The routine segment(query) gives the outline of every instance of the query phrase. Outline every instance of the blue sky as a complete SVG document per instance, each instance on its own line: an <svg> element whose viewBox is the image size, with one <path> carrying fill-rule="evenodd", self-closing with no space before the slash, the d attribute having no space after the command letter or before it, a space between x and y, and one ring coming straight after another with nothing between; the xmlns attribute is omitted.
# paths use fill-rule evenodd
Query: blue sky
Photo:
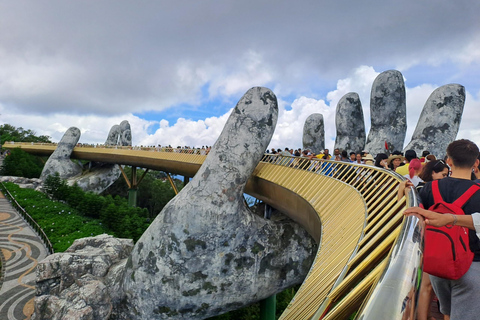
<svg viewBox="0 0 480 320"><path fill-rule="evenodd" d="M401 2L373 0L368 2L334 1L226 1L178 2L161 1L133 3L123 0L108 0L100 2L28 0L0 2L0 122L31 129L58 141L69 127L76 126L82 131L81 141L87 143L103 143L111 126L127 119L131 124L134 145L164 144L197 146L213 144L221 131L231 109L248 89L254 86L268 86L278 97L280 114L271 146L301 147L303 123L311 113L322 113L325 120L326 145L332 149L335 135L335 107L341 96L350 91L358 92L362 101L367 129L369 125L369 97L372 82L379 73L389 69L397 69L404 75L407 92L408 137L414 129L425 100L436 87L450 83L460 83L466 87L467 95L463 119L458 136L480 142L480 131L477 127L480 95L480 3L464 0L454 2L430 0L420 2L411 0Z"/></svg>

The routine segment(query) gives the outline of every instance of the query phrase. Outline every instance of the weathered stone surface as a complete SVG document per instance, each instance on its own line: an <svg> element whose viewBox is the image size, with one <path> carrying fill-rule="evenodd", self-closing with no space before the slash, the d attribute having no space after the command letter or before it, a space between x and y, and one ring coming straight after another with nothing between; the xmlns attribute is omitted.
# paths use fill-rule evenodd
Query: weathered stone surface
<svg viewBox="0 0 480 320"><path fill-rule="evenodd" d="M131 134L131 128L129 122L125 120L120 123L120 125L114 125L110 130L106 140L105 145L110 145L116 146L114 145L123 146L130 146L131 144L132 139Z"/></svg>
<svg viewBox="0 0 480 320"><path fill-rule="evenodd" d="M54 320L108 320L112 311L112 303L106 286L94 276L87 274L78 279L69 287L64 290L57 296L46 295L35 298L34 313L31 318L33 320L41 320L45 319Z"/></svg>
<svg viewBox="0 0 480 320"><path fill-rule="evenodd" d="M462 85L456 84L449 84L440 87L433 91L425 104L414 132L412 136L412 139L404 150L413 149L420 155L424 150L428 150L438 158L444 158L448 144L454 141L457 135L462 116L465 100L465 89Z"/></svg>
<svg viewBox="0 0 480 320"><path fill-rule="evenodd" d="M29 189L33 189L39 191L41 191L43 187L43 183L42 180L35 178L29 178L13 176L0 176L0 182L11 182L16 184L21 188Z"/></svg>
<svg viewBox="0 0 480 320"><path fill-rule="evenodd" d="M262 156L273 134L278 112L276 96L267 88L251 88L241 99L232 112L220 136L195 176L174 199L169 202L138 241L127 264L123 285L126 294L122 319L201 319L235 309L265 298L303 280L307 273L315 255L316 243L295 223L278 223L264 219L250 212L244 203L242 196L246 182Z"/></svg>
<svg viewBox="0 0 480 320"><path fill-rule="evenodd" d="M112 309L112 297L117 298L119 294L110 290L117 290L120 284L117 266L125 263L133 247L133 241L129 239L120 239L107 235L85 238L76 240L68 250L63 253L57 253L49 256L38 264L36 281L37 296L35 300L35 312L31 319L90 319L99 320L109 319ZM112 279L117 279L117 285L112 285ZM110 276L109 271L112 267L113 272ZM104 284L108 283L109 287Z"/></svg>
<svg viewBox="0 0 480 320"><path fill-rule="evenodd" d="M304 125L303 132L303 149L307 149L312 151L313 153L318 154L325 148L325 137L324 120L323 115L318 113L314 113L307 118Z"/></svg>
<svg viewBox="0 0 480 320"><path fill-rule="evenodd" d="M344 95L339 101L337 105L335 122L336 124L336 139L334 148L344 150L356 152L364 149L366 136L363 111L361 102L358 94L354 92L351 92Z"/></svg>
<svg viewBox="0 0 480 320"><path fill-rule="evenodd" d="M371 126L365 146L369 153L375 155L379 153L385 152L385 142L389 143L389 149L394 150L402 150L403 148L407 126L406 121L406 98L404 81L401 73L396 70L389 70L379 74L372 85L370 105L371 121Z"/></svg>
<svg viewBox="0 0 480 320"><path fill-rule="evenodd" d="M79 164L70 160L70 157L74 147L78 143L81 134L79 129L75 127L70 127L65 133L61 140L58 144L56 149L48 159L41 174L40 179L45 180L47 176L57 173L59 174L60 178L65 179L81 174L82 168Z"/></svg>
<svg viewBox="0 0 480 320"><path fill-rule="evenodd" d="M111 164L94 162L90 164L89 170L84 172L82 175L70 178L67 182L70 186L76 184L85 191L90 191L98 194L102 192L106 189L118 179L121 173L120 168L115 164ZM119 125L113 125L106 140L105 145L110 146L131 146L131 131L130 124L125 120Z"/></svg>

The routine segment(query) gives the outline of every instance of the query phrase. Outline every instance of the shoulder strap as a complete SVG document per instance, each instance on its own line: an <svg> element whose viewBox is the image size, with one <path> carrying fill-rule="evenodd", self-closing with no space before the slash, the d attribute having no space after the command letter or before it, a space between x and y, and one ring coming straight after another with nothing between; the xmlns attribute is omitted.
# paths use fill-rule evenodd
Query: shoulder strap
<svg viewBox="0 0 480 320"><path fill-rule="evenodd" d="M434 203L444 202L443 201L443 199L440 193L438 185L438 180L433 180L431 184L434 201Z"/></svg>
<svg viewBox="0 0 480 320"><path fill-rule="evenodd" d="M464 193L456 200L451 204L454 204L456 206L460 207L460 208L464 206L467 201L472 197L474 193L480 189L480 186L476 184L474 184Z"/></svg>

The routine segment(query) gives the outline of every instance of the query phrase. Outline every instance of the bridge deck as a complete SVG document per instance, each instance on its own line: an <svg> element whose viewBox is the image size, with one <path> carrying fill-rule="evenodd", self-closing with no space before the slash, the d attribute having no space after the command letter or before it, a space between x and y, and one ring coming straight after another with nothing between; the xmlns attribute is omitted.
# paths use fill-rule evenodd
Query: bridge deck
<svg viewBox="0 0 480 320"><path fill-rule="evenodd" d="M389 254L401 230L403 217L401 213L407 206L405 197L397 202L396 193L397 187L402 178L394 173L374 167L335 162L269 155L258 165L248 183L245 191L282 211L303 226L319 243L319 251L308 275L300 289L280 319L345 319L360 308L367 299L370 291L378 281L386 266ZM177 152L160 152L150 149L76 147L72 155L74 158L142 167L189 176L193 176L205 159L205 155ZM43 155L51 155L56 145L16 144L3 147L19 147L28 152Z"/></svg>

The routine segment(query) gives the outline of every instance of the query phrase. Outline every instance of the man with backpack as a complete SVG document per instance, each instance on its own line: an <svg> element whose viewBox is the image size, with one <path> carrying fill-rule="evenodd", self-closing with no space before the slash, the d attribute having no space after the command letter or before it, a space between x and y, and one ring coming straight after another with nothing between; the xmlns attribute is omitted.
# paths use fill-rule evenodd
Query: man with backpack
<svg viewBox="0 0 480 320"><path fill-rule="evenodd" d="M430 275L431 283L440 302L440 311L446 315L450 315L450 320L480 319L480 208L480 190L471 195L462 197L468 201L460 208L465 215L445 212L440 213L418 207L413 207L406 210L404 214L419 214L424 217L427 226L453 228L464 227L465 232L468 232L469 248L473 253L473 261L465 274L456 280L448 279ZM474 143L468 140L463 139L452 142L447 148L447 164L451 167L452 175L438 181L438 189L441 197L445 203L449 204L453 203L464 195L475 184L471 179L472 168L478 164L479 149ZM434 192L431 181L420 190L420 197L424 208L430 208L435 207ZM446 256L451 248L434 248L438 250L444 250ZM429 245L437 245L429 242L426 238L426 252Z"/></svg>

